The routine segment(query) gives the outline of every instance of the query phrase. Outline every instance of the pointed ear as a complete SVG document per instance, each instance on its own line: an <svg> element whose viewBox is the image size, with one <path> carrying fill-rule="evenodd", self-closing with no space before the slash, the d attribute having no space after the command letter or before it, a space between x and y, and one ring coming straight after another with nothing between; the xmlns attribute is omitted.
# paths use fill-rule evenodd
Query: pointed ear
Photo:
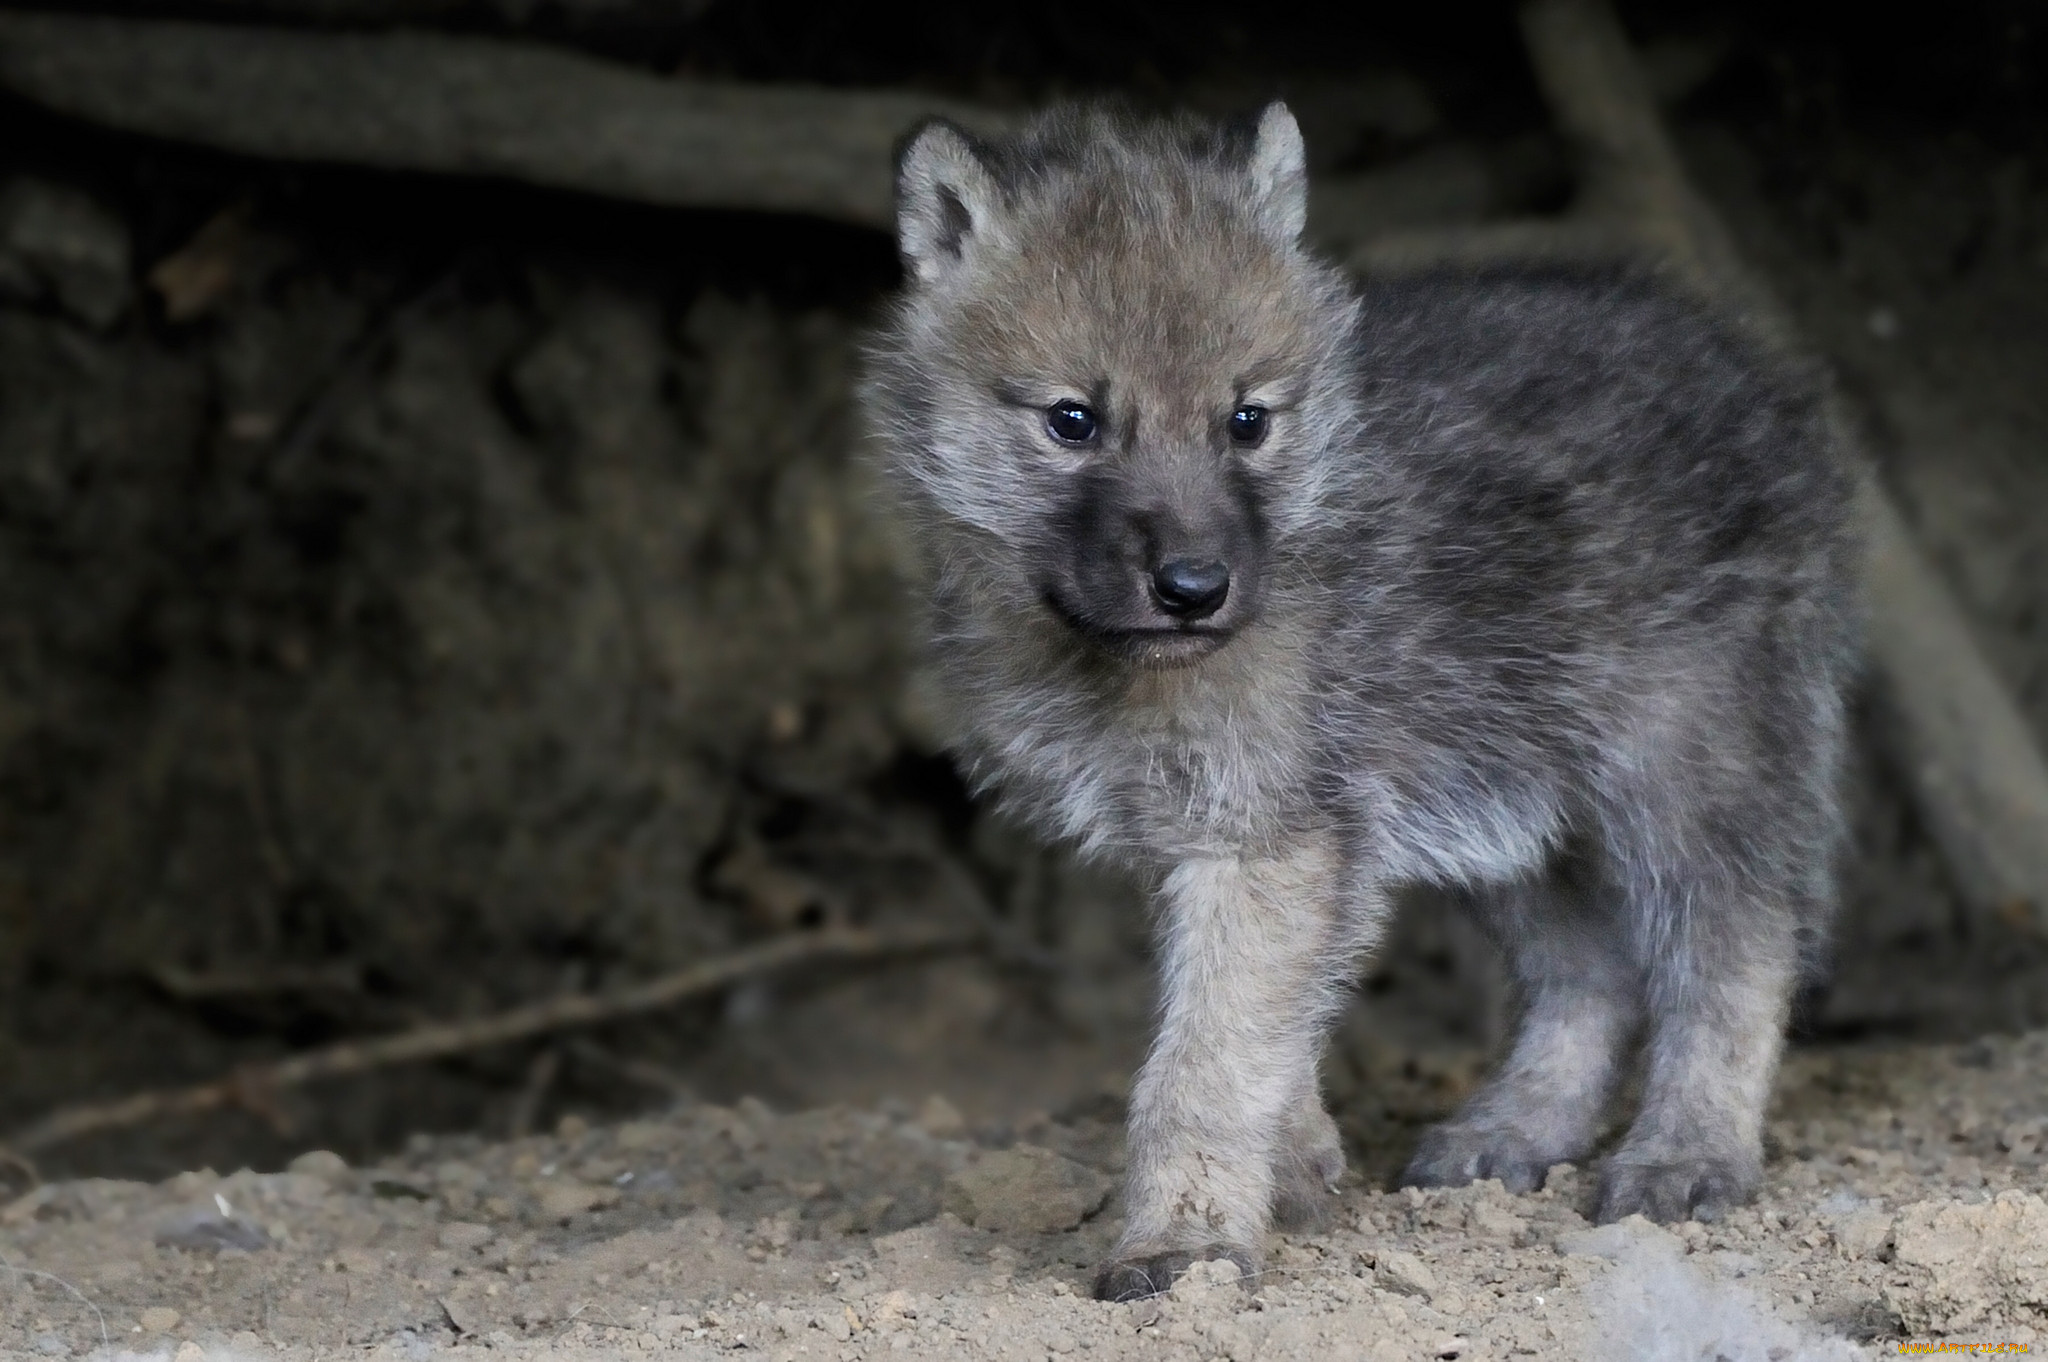
<svg viewBox="0 0 2048 1362"><path fill-rule="evenodd" d="M1307 206L1305 147L1296 119L1284 103L1276 100L1265 107L1259 117L1248 167L1261 224L1275 240L1290 244L1299 238L1306 224Z"/></svg>
<svg viewBox="0 0 2048 1362"><path fill-rule="evenodd" d="M935 118L915 129L903 144L898 159L896 182L898 245L907 268L925 285L937 283L956 269L975 246L995 235L1001 194L969 135L955 124Z"/></svg>

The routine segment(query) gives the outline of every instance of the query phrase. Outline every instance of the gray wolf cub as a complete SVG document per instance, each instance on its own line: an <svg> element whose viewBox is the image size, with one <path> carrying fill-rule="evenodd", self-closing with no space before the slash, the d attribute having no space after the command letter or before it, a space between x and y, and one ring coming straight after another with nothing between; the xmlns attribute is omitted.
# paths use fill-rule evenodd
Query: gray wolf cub
<svg viewBox="0 0 2048 1362"><path fill-rule="evenodd" d="M1318 1094L1318 1055L1362 958L1383 932L1391 888L1415 881L1456 888L1502 951L1520 1003L1518 1031L1496 1073L1414 1153L1409 1182L1536 1188L1554 1163L1587 1157L1629 1065L1641 1064L1641 1105L1599 1172L1598 1216L1709 1217L1750 1194L1760 1174L1760 1127L1802 949L1826 929L1853 630L1847 481L1816 384L1689 301L1629 271L1531 267L1354 285L1304 251L1305 169L1296 120L1278 102L1241 128L1069 109L997 143L933 121L905 142L898 169L900 247L908 284L875 343L863 401L924 568L931 645L969 773L1046 833L1141 868L1157 882L1164 997L1157 1038L1131 1095L1125 1232L1096 1289L1118 1300L1162 1290L1190 1260L1226 1256L1253 1270L1269 1224L1310 1214L1343 1169L1339 1135Z"/></svg>

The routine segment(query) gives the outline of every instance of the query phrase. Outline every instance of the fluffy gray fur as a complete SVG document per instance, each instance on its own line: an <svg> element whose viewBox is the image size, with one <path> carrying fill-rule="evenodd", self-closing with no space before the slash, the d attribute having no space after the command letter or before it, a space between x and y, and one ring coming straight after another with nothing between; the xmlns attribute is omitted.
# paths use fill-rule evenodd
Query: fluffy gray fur
<svg viewBox="0 0 2048 1362"><path fill-rule="evenodd" d="M1316 1079L1326 1033L1402 882L1460 889L1508 961L1522 1021L1499 1071L1416 1152L1407 1179L1428 1186L1495 1177L1520 1190L1591 1150L1630 1062L1642 1063L1641 1106L1601 1169L1600 1218L1709 1216L1749 1195L1759 1174L1761 1120L1802 947L1825 929L1839 824L1837 776L1853 647L1846 481L1813 375L1761 349L1701 305L1631 272L1532 267L1354 285L1300 247L1306 193L1300 133L1282 104L1240 128L1065 110L998 144L932 122L906 142L899 167L900 241L909 282L875 344L864 397L877 446L923 563L933 657L971 776L1042 830L1150 873L1158 884L1163 1001L1158 1037L1132 1093L1126 1232L1096 1285L1112 1299L1159 1291L1192 1259L1226 1255L1255 1268L1270 1223L1312 1215L1344 1164ZM1228 568L1228 595L1193 612L1169 604L1172 563Z"/></svg>

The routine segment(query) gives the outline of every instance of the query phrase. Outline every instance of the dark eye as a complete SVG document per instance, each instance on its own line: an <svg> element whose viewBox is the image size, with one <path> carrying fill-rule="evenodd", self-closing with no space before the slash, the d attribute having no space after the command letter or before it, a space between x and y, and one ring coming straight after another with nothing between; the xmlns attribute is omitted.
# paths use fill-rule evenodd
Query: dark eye
<svg viewBox="0 0 2048 1362"><path fill-rule="evenodd" d="M1098 431L1098 420L1095 413L1087 406L1076 402L1059 402L1046 410L1046 428L1052 436L1063 443L1074 445L1084 444L1094 439Z"/></svg>
<svg viewBox="0 0 2048 1362"><path fill-rule="evenodd" d="M1268 420L1268 409L1254 405L1243 405L1234 410L1229 421L1229 429L1232 442L1241 447L1254 447L1261 443L1266 432Z"/></svg>

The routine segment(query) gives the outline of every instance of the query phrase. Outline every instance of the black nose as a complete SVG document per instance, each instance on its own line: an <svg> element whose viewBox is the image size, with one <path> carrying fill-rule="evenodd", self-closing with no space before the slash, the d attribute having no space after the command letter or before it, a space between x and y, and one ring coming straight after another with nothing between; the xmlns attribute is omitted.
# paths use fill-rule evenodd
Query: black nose
<svg viewBox="0 0 2048 1362"><path fill-rule="evenodd" d="M1229 592L1230 576L1228 567L1220 562L1199 562L1179 558L1155 568L1152 578L1153 589L1162 607L1169 613L1186 620L1198 620L1214 613L1224 602Z"/></svg>

